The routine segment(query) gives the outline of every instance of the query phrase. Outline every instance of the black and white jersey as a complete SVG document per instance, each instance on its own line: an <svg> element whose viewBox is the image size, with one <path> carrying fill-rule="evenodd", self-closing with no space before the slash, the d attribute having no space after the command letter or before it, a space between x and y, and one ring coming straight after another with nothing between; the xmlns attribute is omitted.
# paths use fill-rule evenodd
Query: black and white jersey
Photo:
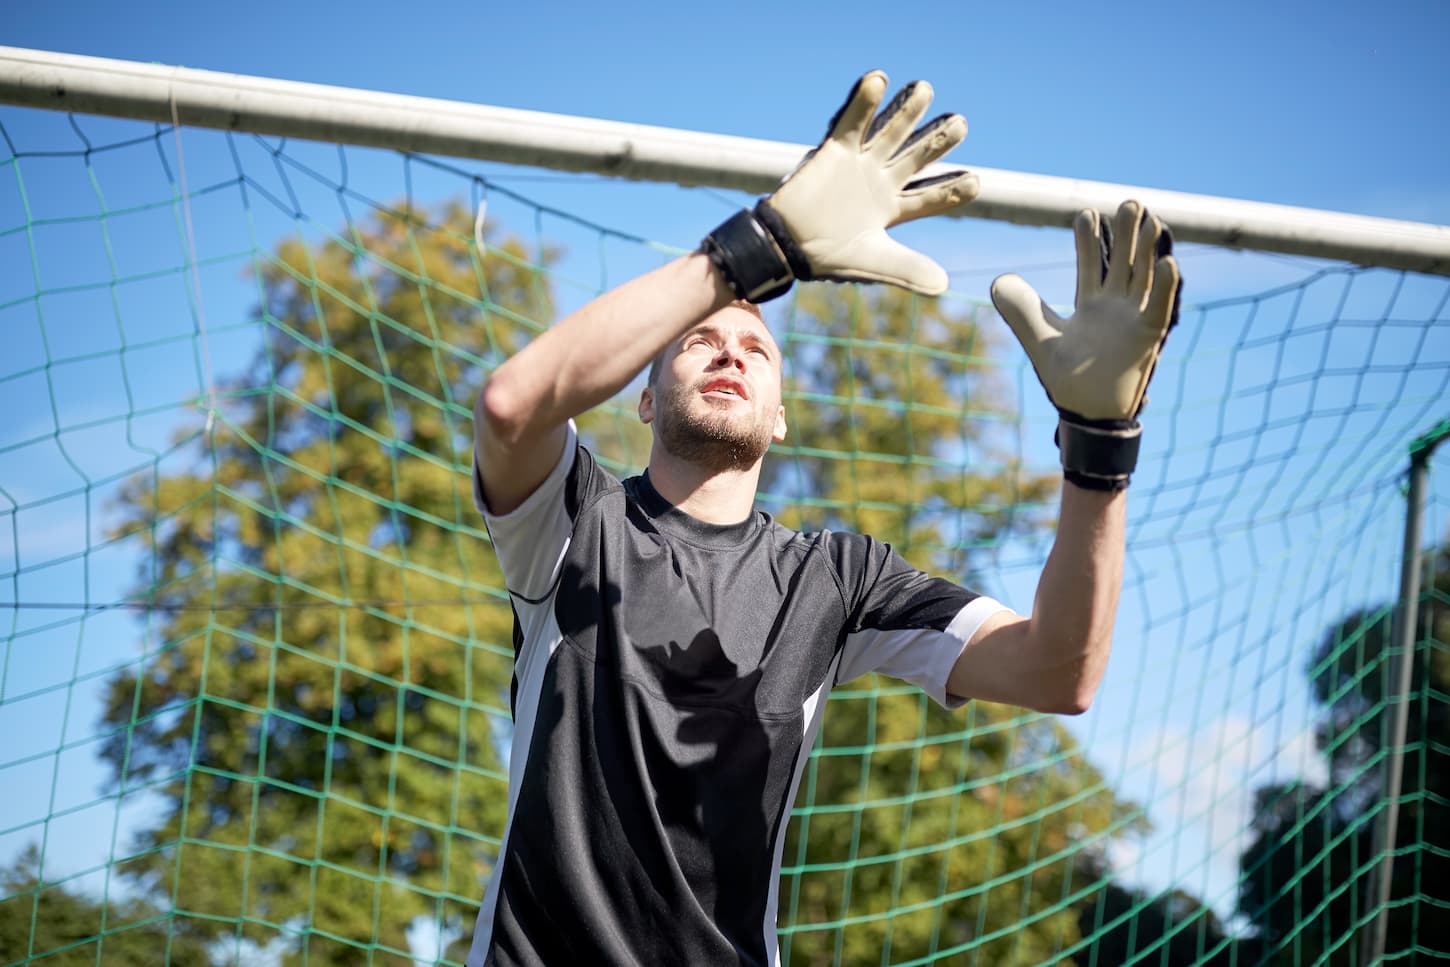
<svg viewBox="0 0 1450 967"><path fill-rule="evenodd" d="M499 858L479 913L467 965L777 965L776 920L778 878L789 812L832 685L875 670L909 681L949 708L963 703L946 692L948 673L972 633L1002 605L911 567L888 546L855 533L797 533L758 512L739 524L719 526L697 520L668 504L643 476L620 481L598 465L571 428L559 464L524 504L504 516L485 515L515 611L515 658L508 819Z"/></svg>

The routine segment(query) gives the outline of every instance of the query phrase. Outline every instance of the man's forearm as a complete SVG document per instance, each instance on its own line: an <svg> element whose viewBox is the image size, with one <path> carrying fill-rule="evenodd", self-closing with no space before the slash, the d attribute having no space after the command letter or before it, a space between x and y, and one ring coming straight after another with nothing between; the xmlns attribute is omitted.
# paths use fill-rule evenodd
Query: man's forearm
<svg viewBox="0 0 1450 967"><path fill-rule="evenodd" d="M1169 330L1177 321L1181 279L1167 226L1132 199L1121 203L1110 227L1104 214L1090 209L1079 212L1073 222L1079 272L1073 316L1058 316L1026 281L1013 273L998 277L992 284L993 303L1020 340L1060 417L1056 437L1065 479L1056 541L1041 574L1030 619L1008 614L993 615L978 628L953 665L949 685L954 695L983 697L1051 712L1081 712L1088 707L1106 668L1122 582L1127 488L1137 463L1146 390Z"/></svg>
<svg viewBox="0 0 1450 967"><path fill-rule="evenodd" d="M1035 599L1028 644L1053 671L1056 688L1060 689L1064 706L1079 711L1087 707L1103 675L1108 658L1122 580L1127 491L1110 492L1087 490L1065 481L1055 543L1041 574Z"/></svg>
<svg viewBox="0 0 1450 967"><path fill-rule="evenodd" d="M734 298L706 255L695 253L675 260L599 296L540 335L495 371L488 382L482 406L498 428L519 439L559 425L607 400L624 388L670 341Z"/></svg>
<svg viewBox="0 0 1450 967"><path fill-rule="evenodd" d="M1090 491L1065 482L1055 544L1040 575L1031 618L1025 618L1003 610L982 623L958 656L948 679L948 691L956 696L1008 703L1049 713L1076 714L1088 708L1106 666L1121 583L1126 503L1125 492Z"/></svg>

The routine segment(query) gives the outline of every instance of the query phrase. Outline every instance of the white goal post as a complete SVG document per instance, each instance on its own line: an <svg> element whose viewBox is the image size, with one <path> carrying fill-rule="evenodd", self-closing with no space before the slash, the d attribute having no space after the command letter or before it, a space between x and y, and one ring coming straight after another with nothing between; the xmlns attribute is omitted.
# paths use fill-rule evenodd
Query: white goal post
<svg viewBox="0 0 1450 967"><path fill-rule="evenodd" d="M798 161L808 146L777 142L178 67L0 46L0 103L333 142L663 182L734 189L754 194L769 192ZM981 181L981 197L951 214L1032 225L1068 226L1075 212L1088 207L1111 210L1127 197L1138 198L1170 224L1179 240L1450 276L1450 226L1445 226L970 166Z"/></svg>

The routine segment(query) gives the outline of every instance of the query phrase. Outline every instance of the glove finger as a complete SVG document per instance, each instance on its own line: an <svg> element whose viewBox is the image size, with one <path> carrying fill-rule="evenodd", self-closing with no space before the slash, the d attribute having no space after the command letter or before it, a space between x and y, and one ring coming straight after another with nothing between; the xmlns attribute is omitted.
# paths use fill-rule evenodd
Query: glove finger
<svg viewBox="0 0 1450 967"><path fill-rule="evenodd" d="M865 241L853 259L861 267L852 273L859 277L889 282L926 295L935 296L944 293L948 286L948 276L944 269L931 258L892 239L884 231Z"/></svg>
<svg viewBox="0 0 1450 967"><path fill-rule="evenodd" d="M1140 224L1141 228L1137 244L1129 287L1130 295L1139 306L1143 305L1153 285L1155 263L1158 257L1158 246L1162 231L1162 224L1156 217L1148 213L1145 208Z"/></svg>
<svg viewBox="0 0 1450 967"><path fill-rule="evenodd" d="M1107 275L1104 281L1104 289L1113 292L1126 292L1136 251L1138 231L1143 215L1143 208L1139 202L1129 199L1120 205L1113 224L1113 250L1110 254Z"/></svg>
<svg viewBox="0 0 1450 967"><path fill-rule="evenodd" d="M923 117L933 98L933 89L927 81L913 81L904 87L872 121L865 136L866 149L889 158L896 152Z"/></svg>
<svg viewBox="0 0 1450 967"><path fill-rule="evenodd" d="M867 126L885 94L888 83L887 75L879 70L873 70L864 75L856 82L846 100L833 116L828 124L827 140L840 140L858 149L864 142Z"/></svg>
<svg viewBox="0 0 1450 967"><path fill-rule="evenodd" d="M973 200L981 193L978 177L970 171L959 171L924 178L908 183L898 197L898 211L890 225L939 214Z"/></svg>
<svg viewBox="0 0 1450 967"><path fill-rule="evenodd" d="M1182 281L1180 271L1175 256L1166 255L1156 260L1153 282L1146 311L1146 320L1154 329L1165 335L1177 324L1181 299Z"/></svg>
<svg viewBox="0 0 1450 967"><path fill-rule="evenodd" d="M1006 274L995 279L991 287L991 298L1000 315L1012 330L1036 366L1041 346L1059 334L1058 318L1040 297L1034 288L1017 274Z"/></svg>
<svg viewBox="0 0 1450 967"><path fill-rule="evenodd" d="M888 166L894 170L900 170L903 180L919 172L928 165L949 152L963 141L967 133L967 123L960 114L944 114L916 129L899 149L891 157Z"/></svg>
<svg viewBox="0 0 1450 967"><path fill-rule="evenodd" d="M1077 259L1077 278L1076 301L1079 304L1100 290L1107 271L1107 254L1110 243L1107 224L1102 221L1100 213L1092 209L1078 211L1073 224Z"/></svg>

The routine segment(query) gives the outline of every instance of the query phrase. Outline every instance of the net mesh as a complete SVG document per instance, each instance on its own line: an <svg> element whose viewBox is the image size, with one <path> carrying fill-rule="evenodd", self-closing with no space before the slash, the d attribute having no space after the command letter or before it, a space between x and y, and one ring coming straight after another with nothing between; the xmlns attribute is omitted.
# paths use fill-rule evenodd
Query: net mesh
<svg viewBox="0 0 1450 967"><path fill-rule="evenodd" d="M512 647L507 593L470 493L472 396L491 370L564 311L679 252L743 198L363 150L10 109L0 113L0 334L0 624L0 964L461 962L500 842L506 807ZM1387 960L1449 957L1450 633L1444 458L1430 468L1397 840L1380 842L1395 701L1394 628L1410 444L1450 417L1450 286L1444 278L1241 256L1184 246L1189 304L1156 375L1131 499L1127 567L1113 660L1092 711L1068 720L982 702L948 714L902 683L869 677L836 688L794 806L779 892L782 959L797 964L1354 964L1373 917L1387 910ZM1020 349L978 294L1004 251L1063 303L1072 297L1067 233L954 223L915 229L935 250L959 253L953 293L934 301L876 288L805 285L767 311L786 354L788 441L769 456L759 505L793 527L848 527L891 542L911 560L1027 611L1050 540L1058 485L1050 410ZM616 474L637 472L650 442L628 393L580 419L581 434ZM1395 858L1387 899L1368 887L1388 853Z"/></svg>

